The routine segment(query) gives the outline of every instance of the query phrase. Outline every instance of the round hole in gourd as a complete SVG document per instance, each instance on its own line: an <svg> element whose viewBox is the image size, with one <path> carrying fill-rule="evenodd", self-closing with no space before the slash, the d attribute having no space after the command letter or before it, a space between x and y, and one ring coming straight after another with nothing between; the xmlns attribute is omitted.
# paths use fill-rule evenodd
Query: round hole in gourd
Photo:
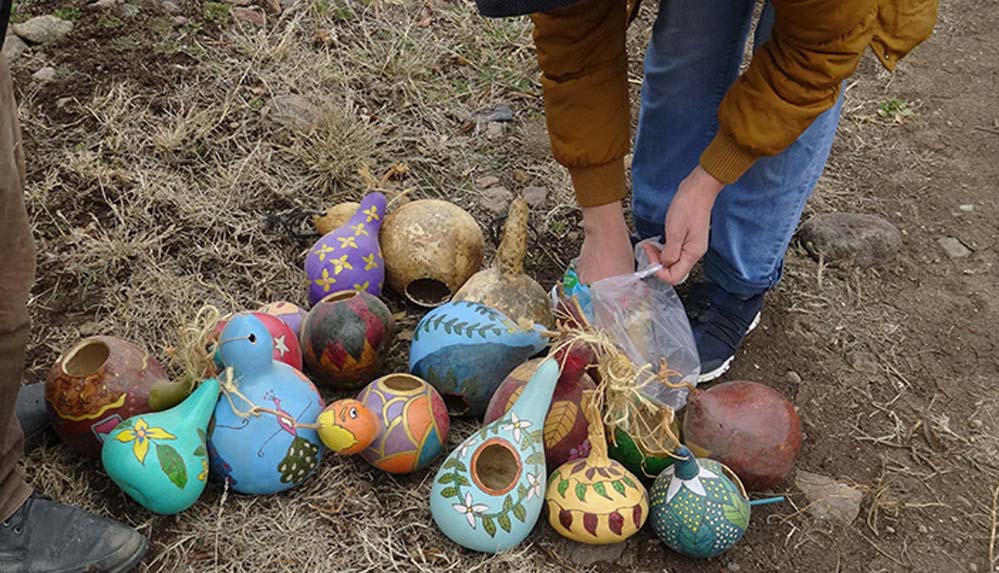
<svg viewBox="0 0 999 573"><path fill-rule="evenodd" d="M328 302L328 303L345 301L350 299L358 295L358 292L354 290L345 290L343 291L339 291L326 296L319 302Z"/></svg>
<svg viewBox="0 0 999 573"><path fill-rule="evenodd" d="M420 389L422 386L420 380L412 376L401 374L392 375L385 380L384 385L391 390L398 392L411 392Z"/></svg>
<svg viewBox="0 0 999 573"><path fill-rule="evenodd" d="M441 396L450 415L459 416L463 415L467 412L469 408L467 400L464 395L441 392Z"/></svg>
<svg viewBox="0 0 999 573"><path fill-rule="evenodd" d="M482 490L491 495L502 495L512 490L520 478L521 467L518 455L507 442L496 439L486 440L473 455L471 463L471 473L475 482Z"/></svg>
<svg viewBox="0 0 999 573"><path fill-rule="evenodd" d="M76 377L84 377L95 373L105 364L110 355L110 349L105 343L97 340L83 341L69 353L63 364L63 370L68 375Z"/></svg>
<svg viewBox="0 0 999 573"><path fill-rule="evenodd" d="M450 289L447 285L440 281L434 279L424 278L412 281L406 286L405 291L406 296L413 302L421 306L432 307L438 306L447 302L451 298L452 294Z"/></svg>

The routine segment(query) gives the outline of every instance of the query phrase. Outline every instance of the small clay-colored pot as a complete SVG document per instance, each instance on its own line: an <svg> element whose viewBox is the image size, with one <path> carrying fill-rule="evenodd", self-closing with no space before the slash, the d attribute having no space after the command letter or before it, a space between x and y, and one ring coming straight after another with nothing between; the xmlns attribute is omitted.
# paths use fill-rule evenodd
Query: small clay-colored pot
<svg viewBox="0 0 999 573"><path fill-rule="evenodd" d="M334 293L324 298L311 309L302 327L302 343L307 370L317 382L340 388L356 388L373 380L381 371L383 359L390 347L394 336L394 320L389 310L381 300L369 293L350 290Z"/></svg>
<svg viewBox="0 0 999 573"><path fill-rule="evenodd" d="M99 457L103 441L118 424L130 417L152 411L150 404L150 394L154 386L170 384L165 372L158 361L141 348L127 341L107 336L97 336L83 340L62 355L49 372L45 390L45 397L53 428L66 444L84 455L94 458Z"/></svg>
<svg viewBox="0 0 999 573"><path fill-rule="evenodd" d="M325 235L344 225L350 220L360 207L360 204L356 202L343 202L329 208L321 215L313 217L312 222L315 228L320 235Z"/></svg>
<svg viewBox="0 0 999 573"><path fill-rule="evenodd" d="M447 302L483 264L485 242L483 233L477 222L467 211L449 202L438 200L418 200L403 205L387 216L381 230L380 241L386 268L386 279L392 289L420 306L435 307Z"/></svg>

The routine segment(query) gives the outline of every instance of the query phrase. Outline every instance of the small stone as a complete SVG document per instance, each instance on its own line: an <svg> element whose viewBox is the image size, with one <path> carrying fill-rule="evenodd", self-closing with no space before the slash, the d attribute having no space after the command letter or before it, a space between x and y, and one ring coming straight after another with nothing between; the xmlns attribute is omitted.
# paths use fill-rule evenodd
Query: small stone
<svg viewBox="0 0 999 573"><path fill-rule="evenodd" d="M926 534L929 532L928 528L924 525L920 524L917 529L920 534Z"/></svg>
<svg viewBox="0 0 999 573"><path fill-rule="evenodd" d="M798 385L802 383L802 379L799 374L794 371L788 371L786 374L786 380L790 383L794 385Z"/></svg>
<svg viewBox="0 0 999 573"><path fill-rule="evenodd" d="M902 247L902 235L892 223L875 215L837 212L815 216L800 227L798 233L798 240L812 257L829 262L847 259L853 259L861 268L885 264L893 260Z"/></svg>
<svg viewBox="0 0 999 573"><path fill-rule="evenodd" d="M98 333L100 327L98 323L94 321L87 321L79 326L79 332L81 336L90 336L94 335Z"/></svg>
<svg viewBox="0 0 999 573"><path fill-rule="evenodd" d="M891 526L886 526L885 531L890 534L895 534L896 532L896 530Z"/></svg>
<svg viewBox="0 0 999 573"><path fill-rule="evenodd" d="M118 3L118 0L96 0L96 1L86 5L84 9L93 10L101 10L110 8L114 6Z"/></svg>
<svg viewBox="0 0 999 573"><path fill-rule="evenodd" d="M126 20L131 19L135 17L139 14L139 9L135 6L131 4L123 3L116 7L116 14L121 18Z"/></svg>
<svg viewBox="0 0 999 573"><path fill-rule="evenodd" d="M297 6L300 0L280 0L280 5L283 11L287 11Z"/></svg>
<svg viewBox="0 0 999 573"><path fill-rule="evenodd" d="M977 429L978 429L982 428L984 424L982 420L978 419L972 419L970 422L971 426Z"/></svg>
<svg viewBox="0 0 999 573"><path fill-rule="evenodd" d="M530 178L530 176L526 171L522 169L517 168L513 170L513 178L517 183L524 184L528 182Z"/></svg>
<svg viewBox="0 0 999 573"><path fill-rule="evenodd" d="M480 117L483 122L509 122L513 121L513 111L508 105L498 105L493 108L480 112Z"/></svg>
<svg viewBox="0 0 999 573"><path fill-rule="evenodd" d="M487 139L493 140L501 138L505 132L505 127L502 123L496 122L490 122L487 126L486 131L486 135Z"/></svg>
<svg viewBox="0 0 999 573"><path fill-rule="evenodd" d="M576 565L582 567L588 567L597 563L615 563L621 558L627 545L627 541L619 543L602 545L574 544L569 552L570 560Z"/></svg>
<svg viewBox="0 0 999 573"><path fill-rule="evenodd" d="M53 67L47 66L42 68L41 68L32 74L32 78L38 81L45 82L49 82L55 80L56 76L56 69Z"/></svg>
<svg viewBox="0 0 999 573"><path fill-rule="evenodd" d="M500 215L506 212L513 198L513 194L507 189L501 186L497 186L481 191L480 192L480 203L485 210L495 215Z"/></svg>
<svg viewBox="0 0 999 573"><path fill-rule="evenodd" d="M270 13L278 15L282 13L283 8L279 0L265 0L265 6Z"/></svg>
<svg viewBox="0 0 999 573"><path fill-rule="evenodd" d="M847 353L846 360L850 367L858 371L873 374L879 372L880 368L877 360L874 355L869 352L862 350L855 350Z"/></svg>
<svg viewBox="0 0 999 573"><path fill-rule="evenodd" d="M300 95L294 94L286 94L273 97L263 111L265 116L286 128L304 132L311 132L318 126L320 115L319 109L308 99Z"/></svg>
<svg viewBox="0 0 999 573"><path fill-rule="evenodd" d="M972 212L976 209L974 204L962 204L960 205L959 206L959 210L963 212Z"/></svg>
<svg viewBox="0 0 999 573"><path fill-rule="evenodd" d="M971 255L972 251L965 246L961 241L953 237L944 237L937 240L937 242L950 258L964 258Z"/></svg>
<svg viewBox="0 0 999 573"><path fill-rule="evenodd" d="M175 14L180 11L180 7L174 2L170 0L163 0L161 3L161 9L168 14Z"/></svg>
<svg viewBox="0 0 999 573"><path fill-rule="evenodd" d="M735 572L740 571L741 567L738 563L734 562L729 562L726 566L726 570Z"/></svg>
<svg viewBox="0 0 999 573"><path fill-rule="evenodd" d="M12 63L24 53L27 48L27 44L18 36L12 34L6 36L4 42L2 50L2 54L8 64Z"/></svg>
<svg viewBox="0 0 999 573"><path fill-rule="evenodd" d="M188 18L184 16L179 15L174 17L174 21L176 25L182 26L187 24L189 20L188 19Z"/></svg>
<svg viewBox="0 0 999 573"><path fill-rule="evenodd" d="M231 10L232 15L235 20L245 22L258 27L264 27L266 24L266 17L263 12L254 9L243 7L233 7Z"/></svg>
<svg viewBox="0 0 999 573"><path fill-rule="evenodd" d="M253 0L223 0L232 6L247 7L253 5Z"/></svg>
<svg viewBox="0 0 999 573"><path fill-rule="evenodd" d="M973 563L969 563L968 568L969 571L973 572L973 573L978 571L978 567L977 564Z"/></svg>
<svg viewBox="0 0 999 573"><path fill-rule="evenodd" d="M537 208L543 207L547 201L548 192L546 188L537 186L530 186L523 189L522 196L529 206Z"/></svg>
<svg viewBox="0 0 999 573"><path fill-rule="evenodd" d="M64 38L73 28L73 22L62 19L52 15L42 15L30 19L20 24L14 24L12 28L14 33L30 43L41 44L56 42Z"/></svg>
<svg viewBox="0 0 999 573"><path fill-rule="evenodd" d="M969 510L973 509L973 505L971 501L967 497L958 495L955 499L960 506L965 510Z"/></svg>
<svg viewBox="0 0 999 573"><path fill-rule="evenodd" d="M73 102L74 98L70 97L64 97L56 100L56 104L57 108L62 109L66 107Z"/></svg>
<svg viewBox="0 0 999 573"><path fill-rule="evenodd" d="M799 470L795 479L795 483L808 500L808 510L815 518L836 521L849 526L858 516L863 495L859 490L825 476Z"/></svg>
<svg viewBox="0 0 999 573"><path fill-rule="evenodd" d="M476 179L476 187L480 189L485 189L496 186L500 183L500 179L498 177L490 175L486 175L488 176L483 176Z"/></svg>

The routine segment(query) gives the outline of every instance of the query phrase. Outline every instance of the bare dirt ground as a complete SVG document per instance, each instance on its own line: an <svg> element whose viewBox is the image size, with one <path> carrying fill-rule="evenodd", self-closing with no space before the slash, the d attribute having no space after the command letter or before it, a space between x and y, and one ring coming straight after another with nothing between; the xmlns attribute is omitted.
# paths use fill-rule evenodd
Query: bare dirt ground
<svg viewBox="0 0 999 573"><path fill-rule="evenodd" d="M82 336L104 332L139 341L164 359L179 330L205 302L227 309L251 308L274 299L303 299L301 260L312 239L304 213L361 194L386 171L391 175L380 185L421 197L441 196L467 207L486 225L495 218L475 182L488 175L515 193L532 184L549 189L546 208L538 210L529 270L550 283L574 255L580 237L565 174L549 157L528 23L523 21L487 22L474 17L470 2L381 0L284 0L281 14L264 1L265 27L233 21L226 3L157 0L93 9L76 0L20 2L15 19L55 12L76 22L62 43L28 51L13 66L28 159L28 198L39 254L39 277L30 306L35 322L27 379L41 380L60 351ZM880 214L902 229L906 245L895 262L878 269L820 265L795 248L788 256L785 282L770 296L763 326L746 344L729 379L748 378L771 384L795 400L807 433L798 468L840 479L864 491L860 517L849 527L813 520L793 479L777 490L792 502L756 509L745 541L719 559L696 563L669 553L648 530L637 536L610 562L575 565L577 550L540 524L528 543L512 554L488 557L466 552L436 533L426 502L433 472L399 479L374 471L361 461L330 456L307 484L282 496L243 498L211 486L197 506L176 517L153 517L119 493L98 467L52 442L30 453L24 465L33 485L51 496L127 521L153 540L142 571L928 571L992 571L999 467L999 251L999 110L999 3L994 0L945 1L935 36L889 76L868 56L851 82L833 157L805 216L840 210ZM655 7L651 1L631 33L634 84L639 84L641 53ZM476 114L499 103L511 106L515 120L491 131ZM275 109L286 94L301 94L315 106L290 120ZM936 242L954 236L973 251L968 258L950 259ZM393 310L407 313L401 329L413 328L420 311L392 298ZM41 83L30 75L43 66L56 67L56 80ZM392 364L405 364L406 343L398 341ZM473 427L465 422L457 427L452 444Z"/></svg>

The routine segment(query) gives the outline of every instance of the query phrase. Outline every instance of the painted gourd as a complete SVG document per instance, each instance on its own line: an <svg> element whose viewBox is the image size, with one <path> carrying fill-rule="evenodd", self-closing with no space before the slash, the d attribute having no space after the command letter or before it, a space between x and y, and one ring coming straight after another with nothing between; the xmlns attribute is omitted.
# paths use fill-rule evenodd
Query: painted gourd
<svg viewBox="0 0 999 573"><path fill-rule="evenodd" d="M144 350L129 342L114 337L97 336L83 340L61 356L50 370L45 387L45 398L53 429L68 446L87 456L95 458L100 457L102 444L110 432L125 419L143 413L168 408L183 400L190 388L183 384L171 383L159 362Z"/></svg>
<svg viewBox="0 0 999 573"><path fill-rule="evenodd" d="M426 307L435 307L447 302L470 277L482 268L485 242L483 233L477 222L467 211L447 201L430 199L410 202L397 208L387 216L380 236L386 264L387 282L392 289L416 304Z"/></svg>
<svg viewBox="0 0 999 573"><path fill-rule="evenodd" d="M313 217L312 222L314 227L320 235L325 235L346 224L353 216L361 205L355 202L340 203L328 208L323 214Z"/></svg>
<svg viewBox="0 0 999 573"><path fill-rule="evenodd" d="M286 301L277 301L268 304L259 309L259 311L273 316L277 318L287 325L298 340L300 335L302 323L307 315L306 311L297 305Z"/></svg>
<svg viewBox="0 0 999 573"><path fill-rule="evenodd" d="M637 477L607 455L607 445L599 409L584 397L586 405L591 452L584 460L565 463L551 474L546 496L549 523L556 532L572 540L588 544L610 544L624 541L639 531L649 515L648 491Z"/></svg>
<svg viewBox="0 0 999 573"><path fill-rule="evenodd" d="M497 260L491 268L478 272L468 280L454 296L454 300L478 302L501 312L516 322L526 320L533 324L539 324L548 329L553 328L554 324L551 301L545 290L533 279L524 273L524 261L527 251L527 238L529 218L529 208L525 199L517 197L511 204L501 243L497 251Z"/></svg>
<svg viewBox="0 0 999 573"><path fill-rule="evenodd" d="M449 429L449 419L443 400L433 387L417 377L406 374L391 374L372 382L361 391L356 400L351 399L334 402L319 415L320 435L327 447L342 454L359 454L372 466L392 474L408 474L424 469L443 452Z"/></svg>
<svg viewBox="0 0 999 573"><path fill-rule="evenodd" d="M126 420L114 429L102 449L102 463L109 477L129 496L152 512L168 515L183 511L195 503L204 490L209 471L206 438L206 431L221 390L217 380L209 378L181 403L165 411L138 415Z"/></svg>
<svg viewBox="0 0 999 573"><path fill-rule="evenodd" d="M732 381L694 392L686 407L683 426L685 443L698 457L711 457L731 468L749 491L766 490L782 482L791 470L802 443L799 418L792 404L781 394L768 386L748 381Z"/></svg>
<svg viewBox="0 0 999 573"><path fill-rule="evenodd" d="M356 388L373 380L381 371L383 359L390 347L394 336L394 320L389 310L381 300L366 292L359 292L351 290L332 294L317 303L310 311L302 327L302 343L307 371L317 382L339 388Z"/></svg>
<svg viewBox="0 0 999 573"><path fill-rule="evenodd" d="M209 457L213 474L228 481L234 491L250 494L270 494L288 489L302 482L318 467L322 449L316 430L302 425L314 425L324 403L317 389L305 375L284 363L273 360L271 349L273 343L266 327L254 314L242 313L232 318L222 333L217 355L225 366L232 368L233 388L229 387L223 377L223 398L218 401L209 433Z"/></svg>
<svg viewBox="0 0 999 573"><path fill-rule="evenodd" d="M525 330L500 313L481 304L466 302L451 302L432 310L417 325L411 346L409 364L412 373L430 383L440 392L451 415L479 417L483 415L496 388L515 367L546 347L546 341L537 330Z"/></svg>
<svg viewBox="0 0 999 573"><path fill-rule="evenodd" d="M495 553L514 548L528 536L539 518L543 503L547 472L543 446L543 421L553 395L559 372L558 363L548 359L538 370L511 411L498 420L483 427L467 439L446 458L435 477L431 492L430 508L435 523L446 536L460 545L480 552Z"/></svg>
<svg viewBox="0 0 999 573"><path fill-rule="evenodd" d="M735 475L716 460L697 458L684 445L676 449L677 461L658 477L651 491L651 514L650 521L655 532L670 549L689 557L708 558L722 554L740 540L749 524L751 507L745 492Z"/></svg>
<svg viewBox="0 0 999 573"><path fill-rule="evenodd" d="M590 450L587 419L581 407L581 402L584 391L595 389L595 384L585 372L587 365L595 359L586 345L578 344L571 347L565 347L553 357L562 367L560 376L544 426L545 447L546 457L549 467L557 467L568 461L586 458ZM484 419L486 423L496 420L510 409L543 360L539 358L531 360L519 366L511 372L498 388L489 403Z"/></svg>
<svg viewBox="0 0 999 573"><path fill-rule="evenodd" d="M386 209L386 199L381 193L371 193L364 198L359 208L348 223L325 235L312 246L306 258L305 269L308 281L308 302L313 306L326 296L335 292L347 290L366 291L376 296L380 296L385 276L385 267L379 242L379 233Z"/></svg>
<svg viewBox="0 0 999 573"><path fill-rule="evenodd" d="M615 428L608 448L610 457L621 463L630 471L649 484L666 469L674 463L674 458L667 452L654 451L644 446L641 442L636 440L627 432L620 428ZM675 419L672 425L674 435L679 436L679 425Z"/></svg>
<svg viewBox="0 0 999 573"><path fill-rule="evenodd" d="M303 357L297 334L289 325L278 317L266 312L260 311L251 313L263 323L273 342L273 359L284 363L298 370L303 368ZM224 329L228 322L227 318L219 322L209 342L216 345ZM219 372L224 368L223 363L216 352L214 361Z"/></svg>

